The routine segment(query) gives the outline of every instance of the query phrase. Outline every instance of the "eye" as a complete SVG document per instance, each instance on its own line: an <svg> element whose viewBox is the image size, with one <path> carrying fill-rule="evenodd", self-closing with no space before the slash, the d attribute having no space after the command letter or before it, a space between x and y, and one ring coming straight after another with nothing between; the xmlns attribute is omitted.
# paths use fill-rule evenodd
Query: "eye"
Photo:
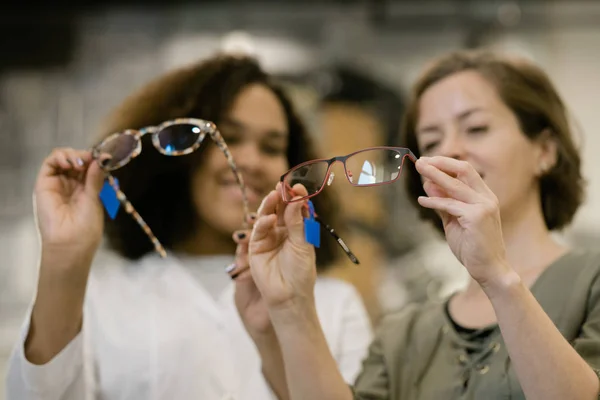
<svg viewBox="0 0 600 400"><path fill-rule="evenodd" d="M271 144L264 144L262 147L262 151L266 154L274 156L284 155L287 151L287 146Z"/></svg>
<svg viewBox="0 0 600 400"><path fill-rule="evenodd" d="M240 134L234 131L230 130L221 130L221 134L223 138L228 145L232 145L240 142L241 138Z"/></svg>
<svg viewBox="0 0 600 400"><path fill-rule="evenodd" d="M439 142L435 141L436 142L432 142L424 144L422 148L422 153L426 154L432 151L438 146Z"/></svg>
<svg viewBox="0 0 600 400"><path fill-rule="evenodd" d="M488 131L488 126L484 125L480 125L478 126L473 126L468 128L467 131L470 133L478 134L479 133L484 133Z"/></svg>

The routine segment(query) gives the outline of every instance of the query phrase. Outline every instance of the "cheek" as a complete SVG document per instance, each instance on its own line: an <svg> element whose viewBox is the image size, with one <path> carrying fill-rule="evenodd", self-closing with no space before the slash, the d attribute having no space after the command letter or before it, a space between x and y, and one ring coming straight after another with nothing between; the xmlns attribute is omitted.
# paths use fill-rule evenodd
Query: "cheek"
<svg viewBox="0 0 600 400"><path fill-rule="evenodd" d="M265 169L266 172L265 175L270 184L274 185L279 181L280 177L288 171L290 167L286 157L283 156L279 157L275 157L265 163L266 168Z"/></svg>

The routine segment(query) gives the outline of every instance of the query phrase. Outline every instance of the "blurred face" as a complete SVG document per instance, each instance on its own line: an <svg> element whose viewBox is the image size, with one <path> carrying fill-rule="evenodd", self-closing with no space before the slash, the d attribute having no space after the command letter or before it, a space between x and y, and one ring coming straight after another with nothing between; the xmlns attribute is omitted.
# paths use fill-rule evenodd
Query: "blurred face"
<svg viewBox="0 0 600 400"><path fill-rule="evenodd" d="M229 113L223 120L218 122L218 127L228 146L244 180L251 211L256 211L262 200L275 186L279 179L288 169L287 153L288 143L288 125L284 110L276 95L266 86L255 84L244 88L235 100ZM207 147L203 155L203 161L192 177L193 200L203 223L220 232L228 235L242 227L243 213L241 192L228 163L222 152L214 144Z"/></svg>
<svg viewBox="0 0 600 400"><path fill-rule="evenodd" d="M527 202L539 201L539 191L537 179L544 164L550 166L553 157L551 144L540 141L532 141L521 131L517 118L501 99L493 85L479 73L472 71L465 71L447 77L433 85L424 92L419 103L419 118L417 122L417 140L420 153L425 156L441 155L468 161L476 170L499 199L501 214L505 215L526 206Z"/></svg>

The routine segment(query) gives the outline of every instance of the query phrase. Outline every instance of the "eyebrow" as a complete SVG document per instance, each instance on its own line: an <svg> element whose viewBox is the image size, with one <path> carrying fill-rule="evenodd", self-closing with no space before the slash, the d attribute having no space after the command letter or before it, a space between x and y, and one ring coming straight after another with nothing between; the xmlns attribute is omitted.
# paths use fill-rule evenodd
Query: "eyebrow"
<svg viewBox="0 0 600 400"><path fill-rule="evenodd" d="M239 121L231 118L223 118L219 125L229 125L241 131L247 130L246 125ZM288 134L278 130L269 129L265 132L270 138L281 139L287 139L289 135Z"/></svg>
<svg viewBox="0 0 600 400"><path fill-rule="evenodd" d="M467 118L469 116L477 112L483 111L483 109L478 107L474 107L466 110L457 115L456 118L459 120L463 120ZM433 125L428 125L423 127L419 129L417 129L417 132L421 134L430 133L439 133L441 129L440 129L438 125L432 124Z"/></svg>

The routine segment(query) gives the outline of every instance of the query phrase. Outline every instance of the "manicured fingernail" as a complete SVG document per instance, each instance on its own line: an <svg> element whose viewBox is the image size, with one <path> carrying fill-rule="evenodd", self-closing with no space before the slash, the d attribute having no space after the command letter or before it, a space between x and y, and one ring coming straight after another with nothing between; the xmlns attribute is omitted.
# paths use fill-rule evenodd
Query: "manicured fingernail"
<svg viewBox="0 0 600 400"><path fill-rule="evenodd" d="M255 213L250 213L249 216L250 220L254 221L255 219L256 221L257 215L256 213Z"/></svg>
<svg viewBox="0 0 600 400"><path fill-rule="evenodd" d="M235 263L233 263L229 265L225 268L226 273L229 273L234 270L237 266Z"/></svg>
<svg viewBox="0 0 600 400"><path fill-rule="evenodd" d="M246 233L242 232L237 232L239 233L236 233L237 238L241 240L247 237Z"/></svg>
<svg viewBox="0 0 600 400"><path fill-rule="evenodd" d="M77 158L77 165L82 166L84 165L84 161L80 158Z"/></svg>

